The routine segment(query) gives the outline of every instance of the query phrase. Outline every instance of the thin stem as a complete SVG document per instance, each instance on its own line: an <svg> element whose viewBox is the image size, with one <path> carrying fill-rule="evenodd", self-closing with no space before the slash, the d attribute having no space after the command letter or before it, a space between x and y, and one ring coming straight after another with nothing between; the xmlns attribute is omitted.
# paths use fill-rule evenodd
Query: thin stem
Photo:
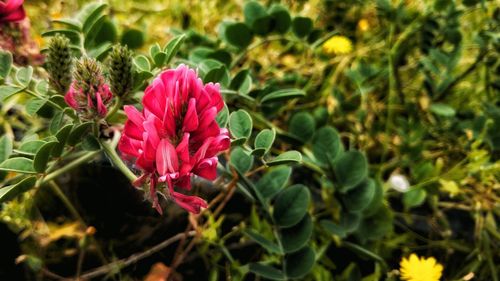
<svg viewBox="0 0 500 281"><path fill-rule="evenodd" d="M122 104L122 99L120 97L116 96L115 98L115 102L113 106L108 113L105 119L106 120L108 120L112 118L118 111L121 108Z"/></svg>
<svg viewBox="0 0 500 281"><path fill-rule="evenodd" d="M173 243L178 241L186 237L191 237L196 235L196 231L191 231L187 233L180 233L167 239L159 244L156 245L143 252L131 255L127 258L116 261L89 271L81 275L79 279L85 280L93 278L107 274L112 272L118 268L123 268L135 263L138 261L148 257L162 250ZM62 279L65 280L72 280L70 279Z"/></svg>
<svg viewBox="0 0 500 281"><path fill-rule="evenodd" d="M84 227L85 225L84 221L83 219L78 212L71 202L60 188L55 181L51 181L50 180L49 185L54 192L59 198L63 203L69 211L73 217L75 217Z"/></svg>
<svg viewBox="0 0 500 281"><path fill-rule="evenodd" d="M53 172L45 176L41 182L40 181L40 185L42 185L49 182L53 180L59 176L89 161L99 154L102 150L98 150L96 151L88 152L88 153Z"/></svg>
<svg viewBox="0 0 500 281"><path fill-rule="evenodd" d="M114 132L113 141L110 143L104 141L100 141L101 145L103 148L106 154L114 165L132 182L137 180L137 176L132 172L122 160L117 153L115 149L118 141L120 138L121 134L117 131Z"/></svg>

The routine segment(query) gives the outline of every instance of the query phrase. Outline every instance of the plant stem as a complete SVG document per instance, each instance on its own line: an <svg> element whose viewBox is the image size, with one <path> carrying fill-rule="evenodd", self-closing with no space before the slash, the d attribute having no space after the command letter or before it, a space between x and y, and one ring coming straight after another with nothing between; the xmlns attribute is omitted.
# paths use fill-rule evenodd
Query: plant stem
<svg viewBox="0 0 500 281"><path fill-rule="evenodd" d="M106 154L114 165L131 181L133 182L133 181L137 180L137 176L132 172L122 160L117 153L115 149L119 139L120 139L121 134L117 131L114 132L113 140L111 144L103 141L100 141L101 145L103 148Z"/></svg>
<svg viewBox="0 0 500 281"><path fill-rule="evenodd" d="M105 120L108 120L112 118L121 107L122 105L122 101L120 97L116 96L115 98L115 102L113 106L110 110L105 118Z"/></svg>
<svg viewBox="0 0 500 281"><path fill-rule="evenodd" d="M43 179L40 183L40 185L42 185L49 182L53 180L59 176L89 161L99 154L102 150L98 150L96 151L88 152L88 153L53 172L45 176Z"/></svg>
<svg viewBox="0 0 500 281"><path fill-rule="evenodd" d="M85 225L84 221L83 219L78 212L71 202L60 188L55 181L51 181L50 180L49 185L55 193L63 203L74 218L75 217L84 227Z"/></svg>

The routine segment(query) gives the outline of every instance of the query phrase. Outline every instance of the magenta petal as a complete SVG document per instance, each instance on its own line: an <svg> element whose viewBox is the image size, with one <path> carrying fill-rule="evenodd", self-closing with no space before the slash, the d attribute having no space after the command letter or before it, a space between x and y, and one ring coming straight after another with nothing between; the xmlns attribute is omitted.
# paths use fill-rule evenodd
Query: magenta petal
<svg viewBox="0 0 500 281"><path fill-rule="evenodd" d="M185 114L183 127L185 132L189 132L193 131L197 129L199 124L198 116L196 110L196 100L193 98L191 98L188 105L186 114Z"/></svg>
<svg viewBox="0 0 500 281"><path fill-rule="evenodd" d="M211 107L203 112L200 117L199 120L200 120L199 127L201 129L206 129L214 121L217 114L217 111L216 107Z"/></svg>
<svg viewBox="0 0 500 281"><path fill-rule="evenodd" d="M215 157L211 158L210 158L202 160L197 166L196 171L195 169L195 174L209 180L215 180L217 176L217 170L216 172L217 164L217 160L219 160Z"/></svg>
<svg viewBox="0 0 500 281"><path fill-rule="evenodd" d="M190 161L189 148L189 139L190 135L189 133L185 133L183 136L182 141L177 145L176 150L180 160L184 162L188 162Z"/></svg>
<svg viewBox="0 0 500 281"><path fill-rule="evenodd" d="M100 93L96 93L97 103L97 107L98 113L100 117L105 117L107 113L107 109L102 100L101 94Z"/></svg>
<svg viewBox="0 0 500 281"><path fill-rule="evenodd" d="M66 103L71 107L75 109L78 109L78 105L75 98L75 93L72 87L71 87L68 92L65 96L64 98Z"/></svg>
<svg viewBox="0 0 500 281"><path fill-rule="evenodd" d="M172 190L171 194L175 202L181 207L192 213L198 214L200 212L201 208L206 208L208 207L207 202L200 198L201 197L191 196L186 195L173 191Z"/></svg>
<svg viewBox="0 0 500 281"><path fill-rule="evenodd" d="M17 22L25 19L26 18L26 14L24 9L22 6L11 12L7 15L3 17L2 18L0 14L0 22Z"/></svg>
<svg viewBox="0 0 500 281"><path fill-rule="evenodd" d="M129 120L133 122L134 124L138 126L142 126L143 121L144 123L144 118L140 112L133 106L129 105L125 105L127 106L124 106L124 110Z"/></svg>
<svg viewBox="0 0 500 281"><path fill-rule="evenodd" d="M156 156L156 166L158 173L162 176L170 173L174 173L178 171L178 159L177 154L173 145L166 139L162 139L159 144L157 149Z"/></svg>

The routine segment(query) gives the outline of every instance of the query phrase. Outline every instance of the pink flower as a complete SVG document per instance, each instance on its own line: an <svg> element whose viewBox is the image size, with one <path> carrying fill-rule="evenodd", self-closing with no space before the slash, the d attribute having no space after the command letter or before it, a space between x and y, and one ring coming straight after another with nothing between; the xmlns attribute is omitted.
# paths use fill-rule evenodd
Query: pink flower
<svg viewBox="0 0 500 281"><path fill-rule="evenodd" d="M79 87L77 82L75 80L71 85L69 90L65 96L65 100L67 104L88 119L96 115L102 118L106 116L107 112L107 108L111 102L112 98L112 94L107 84L91 85L86 89Z"/></svg>
<svg viewBox="0 0 500 281"><path fill-rule="evenodd" d="M175 201L178 205L192 213L199 213L200 208L207 208L207 203L202 199L195 196L188 196L175 190L179 188L187 191L191 189L191 176L196 175L213 181L216 177L216 169L218 161L217 154L229 148L230 140L228 130L220 127L214 118L224 105L219 89L219 84L208 83L204 85L195 71L181 64L177 69L172 69L162 72L146 89L142 101L143 109L141 113L134 106L124 106L125 111L128 117L119 145L119 149L125 158L134 159L136 167L144 172L134 184L141 187L148 179L150 183L150 195L153 202L153 207L162 212L157 199L156 188L159 183L165 183L166 188L163 192Z"/></svg>
<svg viewBox="0 0 500 281"><path fill-rule="evenodd" d="M0 23L9 22L17 22L23 20L26 16L23 6L23 4L24 0L10 0L2 1L0 0Z"/></svg>

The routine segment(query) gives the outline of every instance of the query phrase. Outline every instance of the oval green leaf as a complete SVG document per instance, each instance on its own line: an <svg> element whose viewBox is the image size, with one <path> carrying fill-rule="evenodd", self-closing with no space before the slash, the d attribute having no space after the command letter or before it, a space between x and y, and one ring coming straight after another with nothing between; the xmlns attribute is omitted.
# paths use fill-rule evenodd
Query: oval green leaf
<svg viewBox="0 0 500 281"><path fill-rule="evenodd" d="M293 227L281 229L281 242L283 249L285 253L289 253L294 252L305 246L310 239L312 234L313 229L313 225L312 220L309 214L306 214L302 220L297 224Z"/></svg>
<svg viewBox="0 0 500 281"><path fill-rule="evenodd" d="M285 268L285 273L288 278L294 279L298 279L303 277L310 272L315 262L315 254L313 250L309 247L305 247L300 250L285 257L286 261Z"/></svg>
<svg viewBox="0 0 500 281"><path fill-rule="evenodd" d="M286 189L279 193L274 204L274 208L273 215L274 219L278 226L283 227L290 227L298 223L306 214L310 199L310 193L308 188L304 185L298 184L299 185L294 185Z"/></svg>
<svg viewBox="0 0 500 281"><path fill-rule="evenodd" d="M283 90L278 90L270 93L266 95L261 99L261 103L273 102L292 99L292 98L296 98L305 96L306 94L303 90L295 89L281 89Z"/></svg>
<svg viewBox="0 0 500 281"><path fill-rule="evenodd" d="M13 185L0 188L0 204L9 201L13 199L17 196L29 190L33 187L35 186L36 181L36 177L32 176L24 179L17 183Z"/></svg>
<svg viewBox="0 0 500 281"><path fill-rule="evenodd" d="M357 151L347 151L340 155L336 162L335 161L334 171L340 185L339 190L341 192L346 192L353 188L362 182L368 175L368 165L366 157L361 152Z"/></svg>
<svg viewBox="0 0 500 281"><path fill-rule="evenodd" d="M281 154L273 159L269 161L265 161L268 166L272 166L286 164L291 164L300 163L302 160L302 156L300 152L293 150Z"/></svg>
<svg viewBox="0 0 500 281"><path fill-rule="evenodd" d="M34 169L32 160L24 157L15 157L6 160L0 164L0 171L9 171L27 174L35 174L36 172Z"/></svg>
<svg viewBox="0 0 500 281"><path fill-rule="evenodd" d="M245 110L240 109L240 110L231 113L229 119L229 129L233 138L239 139L242 138L248 139L250 136L252 131L253 125L251 117Z"/></svg>

